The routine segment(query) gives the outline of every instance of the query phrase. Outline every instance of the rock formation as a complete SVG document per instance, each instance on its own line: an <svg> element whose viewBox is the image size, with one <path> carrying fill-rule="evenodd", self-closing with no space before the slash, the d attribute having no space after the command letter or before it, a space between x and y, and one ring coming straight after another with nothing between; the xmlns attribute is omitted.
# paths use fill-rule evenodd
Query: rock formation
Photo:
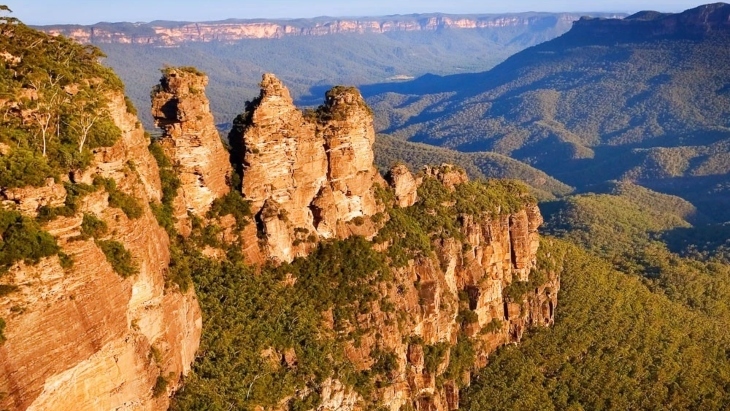
<svg viewBox="0 0 730 411"><path fill-rule="evenodd" d="M79 181L90 181L97 176L115 180L118 190L136 198L142 208L142 217L130 219L118 208L110 207L106 190L99 190L84 197L77 213L69 217L58 217L43 227L56 238L63 252L74 260L72 268L63 268L58 256L46 258L36 265L16 264L2 278L2 283L17 286L18 290L0 299L0 316L8 323L4 334L7 339L0 349L0 408L15 410L108 410L116 409L159 410L168 408L170 393L178 387L181 375L189 371L199 344L202 324L200 311L194 291L183 293L166 287L164 275L170 260L167 233L160 227L147 204L160 198L160 182L157 165L147 149L148 141L135 116L127 112L123 95L116 93L109 97L109 113L123 134L113 147L95 149L92 167L73 176ZM79 238L83 213L92 214L106 223L108 231L104 238L120 242L132 255L139 272L126 279L116 273L94 239ZM45 205L55 205L55 194L49 195L50 186L36 189L13 190L15 194L22 193L19 210L29 215L35 215L35 205L43 198L50 199Z"/></svg>
<svg viewBox="0 0 730 411"><path fill-rule="evenodd" d="M172 25L151 23L139 25L101 23L93 26L49 26L40 28L52 35L63 35L85 44L100 44L109 43L154 45L164 47L177 46L191 42L233 42L245 39L278 38L293 36L320 36L347 33L384 33L404 31L432 31L448 29L491 29L523 26L554 27L569 29L572 22L577 20L583 15L574 13L558 13L554 14L517 14L469 16L434 14L403 16L376 17L357 19L301 19L295 25L285 21L269 20L248 20L196 23L176 23ZM605 17L623 17L616 14L598 14ZM134 26L134 32L128 29Z"/></svg>
<svg viewBox="0 0 730 411"><path fill-rule="evenodd" d="M527 328L535 326L550 326L554 321L554 315L560 283L556 273L546 272L543 281L521 295L512 295L507 288L517 281L529 281L536 268L536 255L539 245L537 229L543 220L536 205L532 204L515 213L479 218L466 215L462 216L461 240L450 238L434 242L434 256L412 259L407 266L396 270L394 284L387 296L396 305L392 313L381 307L359 317L360 326L371 331L361 338L359 346L351 346L347 353L349 360L361 370L372 366L369 353L376 348L396 353L398 365L392 373L394 383L378 391L379 400L393 411L409 406L416 410L457 410L459 405L459 388L469 384L469 375L449 376L446 372L451 360L447 351L462 339L469 339L477 354L474 370L486 365L489 355L502 345L519 342ZM435 178L452 188L467 181L466 175L452 166L429 167L421 174L424 179ZM427 350L445 343L446 353L433 365L427 366ZM329 405L341 405L353 400L352 393ZM389 175L404 175L403 166L397 166ZM399 317L399 313L408 313L405 319ZM465 315L469 311L473 318Z"/></svg>
<svg viewBox="0 0 730 411"><path fill-rule="evenodd" d="M421 181L417 180L405 165L397 165L392 168L386 176L386 179L395 192L396 202L397 206L402 208L412 206L417 200L417 189Z"/></svg>
<svg viewBox="0 0 730 411"><path fill-rule="evenodd" d="M204 92L208 81L207 76L192 69L179 68L165 70L159 85L152 92L152 112L156 125L164 131L160 141L179 174L181 186L174 203L175 215L178 219L178 230L184 233L188 231L184 228L188 211L202 217L214 200L226 194L229 190L227 179L230 168L229 156L220 139L210 109L209 102Z"/></svg>
<svg viewBox="0 0 730 411"><path fill-rule="evenodd" d="M382 181L373 163L373 144L375 137L372 114L357 89L338 87L328 92L325 104L316 111L305 115L293 105L292 99L286 87L273 75L267 74L263 76L261 95L248 107L241 124L241 134L232 133L231 140L240 140L243 150L241 161L243 165L242 195L248 200L266 242L268 256L279 261L290 261L296 256L305 255L319 238L344 238L354 233L369 236L374 235L374 228L365 218L377 213L373 183Z"/></svg>

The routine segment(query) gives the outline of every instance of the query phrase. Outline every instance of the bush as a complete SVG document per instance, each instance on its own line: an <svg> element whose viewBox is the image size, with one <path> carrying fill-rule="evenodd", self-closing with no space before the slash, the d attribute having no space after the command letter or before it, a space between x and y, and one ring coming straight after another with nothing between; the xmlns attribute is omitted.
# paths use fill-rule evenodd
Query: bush
<svg viewBox="0 0 730 411"><path fill-rule="evenodd" d="M80 201L84 196L92 192L96 191L97 187L80 183L76 184L66 183L64 184L67 195L63 206L57 207L49 207L45 206L40 208L37 219L41 222L50 221L58 217L72 217L77 213Z"/></svg>
<svg viewBox="0 0 730 411"><path fill-rule="evenodd" d="M96 238L100 238L107 232L108 228L106 223L92 214L84 213L81 228L81 236L84 240L92 237Z"/></svg>
<svg viewBox="0 0 730 411"><path fill-rule="evenodd" d="M137 273L138 273L138 268L133 261L132 254L126 249L122 243L112 240L106 240L104 241L97 241L96 243L105 255L107 260L111 265L115 272L124 278L127 278Z"/></svg>
<svg viewBox="0 0 730 411"><path fill-rule="evenodd" d="M250 202L246 200L242 197L241 193L235 190L231 190L229 193L222 197L217 199L212 203L211 208L208 213L208 218L220 217L228 215L232 215L235 219L239 229L243 228L250 222L252 214L250 208ZM282 215L285 220L286 216Z"/></svg>
<svg viewBox="0 0 730 411"><path fill-rule="evenodd" d="M0 284L0 297L2 297L10 294L18 290L18 287L14 285Z"/></svg>
<svg viewBox="0 0 730 411"><path fill-rule="evenodd" d="M150 203L152 211L158 222L168 233L173 238L176 234L174 225L176 220L173 214L173 203L181 183L173 168L170 160L165 153L162 147L158 142L152 141L148 147L149 151L155 159L159 167L162 190L162 195L161 204Z"/></svg>
<svg viewBox="0 0 730 411"><path fill-rule="evenodd" d="M6 156L0 155L0 187L11 188L30 186L43 186L48 178L58 175L49 164L46 158L30 150L20 148L16 148Z"/></svg>
<svg viewBox="0 0 730 411"><path fill-rule="evenodd" d="M54 237L42 230L38 223L31 219L23 216L17 212L0 210L0 272L6 271L14 264L19 261L25 261L29 263L38 263L41 258L56 255L60 249Z"/></svg>
<svg viewBox="0 0 730 411"><path fill-rule="evenodd" d="M94 180L94 185L102 187L106 190L109 195L109 205L122 210L128 218L133 219L140 218L143 213L143 209L139 202L136 198L117 189L116 183L113 179L97 176Z"/></svg>
<svg viewBox="0 0 730 411"><path fill-rule="evenodd" d="M159 375L153 388L153 397L156 398L160 397L163 394L167 392L167 388L169 384L169 380L161 375Z"/></svg>
<svg viewBox="0 0 730 411"><path fill-rule="evenodd" d="M449 347L447 343L444 342L440 342L435 344L430 345L426 345L423 347L424 351L424 367L427 372L432 374L436 372L439 365L443 363L447 351Z"/></svg>

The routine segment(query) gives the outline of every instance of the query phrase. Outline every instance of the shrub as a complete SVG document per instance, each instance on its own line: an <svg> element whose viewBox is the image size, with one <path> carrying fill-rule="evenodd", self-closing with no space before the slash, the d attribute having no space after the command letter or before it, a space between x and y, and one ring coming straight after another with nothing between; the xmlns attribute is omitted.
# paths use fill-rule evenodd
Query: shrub
<svg viewBox="0 0 730 411"><path fill-rule="evenodd" d="M0 155L0 187L11 188L30 186L43 186L49 177L55 177L57 173L53 169L48 163L47 159L39 154L27 149L17 148L10 152L7 156Z"/></svg>
<svg viewBox="0 0 730 411"><path fill-rule="evenodd" d="M10 294L18 290L18 287L14 285L0 284L0 297L2 297Z"/></svg>
<svg viewBox="0 0 730 411"><path fill-rule="evenodd" d="M443 362L448 348L448 344L444 342L440 342L435 344L430 345L426 345L423 347L424 351L424 366L425 370L429 373L435 373L439 365Z"/></svg>
<svg viewBox="0 0 730 411"><path fill-rule="evenodd" d="M92 192L96 191L97 187L81 183L76 184L68 183L64 183L67 195L63 206L57 207L49 207L45 206L40 208L37 219L42 222L50 221L58 217L70 217L75 215L78 211L80 200L86 195Z"/></svg>
<svg viewBox="0 0 730 411"><path fill-rule="evenodd" d="M160 397L163 394L167 392L167 388L169 384L169 380L161 375L159 375L153 388L153 397L156 398Z"/></svg>
<svg viewBox="0 0 730 411"><path fill-rule="evenodd" d="M126 249L122 243L114 240L107 240L103 241L97 241L96 243L105 255L107 260L111 265L115 272L124 278L126 278L138 273L138 268L133 261L132 254Z"/></svg>
<svg viewBox="0 0 730 411"><path fill-rule="evenodd" d="M88 213L84 213L81 228L81 236L84 240L92 237L96 238L100 238L107 232L108 228L105 222L94 215Z"/></svg>
<svg viewBox="0 0 730 411"><path fill-rule="evenodd" d="M113 179L97 176L94 180L94 185L102 187L106 190L109 195L109 205L122 210L128 218L133 219L140 218L143 213L143 209L139 202L136 198L117 189L116 183Z"/></svg>
<svg viewBox="0 0 730 411"><path fill-rule="evenodd" d="M60 249L53 236L41 229L37 222L14 211L8 211L0 210L0 272L5 271L18 261L25 261L29 263L38 263L41 258L56 255Z"/></svg>
<svg viewBox="0 0 730 411"><path fill-rule="evenodd" d="M243 228L248 222L249 224L252 214L250 208L250 202L246 200L242 197L241 193L235 190L231 190L229 193L222 197L217 199L212 203L211 208L208 213L208 218L220 217L228 215L232 215L235 219L239 229ZM282 215L283 219L286 219L286 215Z"/></svg>

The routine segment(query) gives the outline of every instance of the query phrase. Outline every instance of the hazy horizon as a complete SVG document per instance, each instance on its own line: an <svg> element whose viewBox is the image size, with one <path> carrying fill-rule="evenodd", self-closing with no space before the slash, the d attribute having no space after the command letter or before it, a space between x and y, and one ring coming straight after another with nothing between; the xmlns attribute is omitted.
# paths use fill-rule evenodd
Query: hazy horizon
<svg viewBox="0 0 730 411"><path fill-rule="evenodd" d="M259 18L280 19L309 18L322 16L341 17L372 16L421 13L481 14L496 13L543 12L604 12L631 13L643 10L654 10L664 12L676 12L699 6L706 3L679 0L665 1L648 0L640 1L610 1L581 2L574 0L563 0L546 3L535 0L522 0L494 2L489 4L473 0L454 0L450 1L436 0L395 2L384 0L341 2L330 0L311 0L305 3L292 0L271 0L265 3L250 1L221 0L204 2L187 0L150 2L141 0L127 0L123 2L96 2L77 0L22 0L18 2L0 0L13 10L13 16L30 25L71 24L92 24L100 22L148 22L156 20L185 21L208 21L231 19L252 19Z"/></svg>

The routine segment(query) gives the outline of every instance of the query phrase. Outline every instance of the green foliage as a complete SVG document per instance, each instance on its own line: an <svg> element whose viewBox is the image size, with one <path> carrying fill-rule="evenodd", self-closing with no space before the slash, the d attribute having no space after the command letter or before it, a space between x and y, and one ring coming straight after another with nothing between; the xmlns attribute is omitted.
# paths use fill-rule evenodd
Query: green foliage
<svg viewBox="0 0 730 411"><path fill-rule="evenodd" d="M11 148L10 153L0 157L0 187L42 186L47 178L68 175L70 171L87 168L92 158L91 148L112 146L122 134L114 124L107 108L109 92L123 92L123 85L110 69L101 65L97 60L104 55L94 46L82 46L62 36L54 37L32 29L17 21L4 18L0 20L0 48L9 56L0 71L0 95L4 99L6 109L0 122L0 141Z"/></svg>
<svg viewBox="0 0 730 411"><path fill-rule="evenodd" d="M125 95L124 99L127 112L135 116L139 113L138 112L134 104L131 99L127 96Z"/></svg>
<svg viewBox="0 0 730 411"><path fill-rule="evenodd" d="M167 392L167 388L169 384L169 380L161 375L159 375L156 380L156 382L153 388L153 397L155 398L159 397Z"/></svg>
<svg viewBox="0 0 730 411"><path fill-rule="evenodd" d="M727 356L727 317L690 310L682 304L647 289L640 279L614 271L609 263L570 244L555 240L542 241L541 249L550 249L539 255L544 265L554 267L561 276L560 304L554 328L536 331L516 347L507 347L490 357L490 363L474 380L474 385L463 392L463 408L484 410L533 409L724 409L730 398L727 388L730 378L730 361Z"/></svg>
<svg viewBox="0 0 730 411"><path fill-rule="evenodd" d="M132 254L126 249L122 243L114 240L106 240L102 241L96 241L97 246L102 250L107 260L111 265L115 272L124 278L126 278L138 273L139 269L133 260Z"/></svg>
<svg viewBox="0 0 730 411"><path fill-rule="evenodd" d="M239 230L245 227L251 220L252 214L250 208L250 202L244 199L239 191L235 190L231 190L228 194L215 200L212 204L208 214L208 218L223 217L221 216L232 215L235 219Z"/></svg>
<svg viewBox="0 0 730 411"><path fill-rule="evenodd" d="M86 195L96 191L98 187L80 183L75 184L69 183L63 183L66 191L66 198L63 206L57 207L52 207L44 206L40 208L37 220L41 222L47 222L61 216L68 217L74 216L79 211L80 200Z"/></svg>
<svg viewBox="0 0 730 411"><path fill-rule="evenodd" d="M181 183L173 167L172 163L165 153L161 145L157 141L152 141L148 147L150 152L156 160L159 168L162 190L162 198L161 204L150 203L152 211L158 222L168 233L172 237L176 236L174 226L176 220L173 214L173 202L176 196Z"/></svg>
<svg viewBox="0 0 730 411"><path fill-rule="evenodd" d="M519 183L506 180L479 180L457 185L454 190L450 190L435 178L426 177L418 190L418 201L414 206L406 208L388 208L389 219L374 238L374 243L388 243L388 256L393 267L404 267L411 259L430 256L432 252L431 242L436 239L451 238L463 240L461 229L464 215L473 216L478 219L491 217L514 212L535 201L528 193L527 187ZM376 198L383 204L390 207L394 198L392 190L386 187L376 187Z"/></svg>
<svg viewBox="0 0 730 411"><path fill-rule="evenodd" d="M354 340L361 332L355 317L383 299L376 285L388 279L390 274L385 257L372 249L371 243L357 236L347 240L322 243L310 256L279 267L261 267L259 272L244 264L236 247L229 251L227 260L215 261L194 253L184 253L194 260L191 272L204 315L204 330L200 357L185 384L185 389L177 394L172 406L172 410L226 409L230 406L245 410L256 404L268 407L306 387L312 390L310 396L303 398L294 396L289 406L295 409L309 409L320 401L318 388L325 379L333 375L365 394L395 368L393 354L383 350L374 351L373 356L377 365L374 373L361 373L353 369L344 354L345 342ZM293 348L297 359L296 367L291 367L261 354L268 350L281 353ZM322 326L323 314L331 311L334 319L334 331ZM296 278L293 284L286 278Z"/></svg>
<svg viewBox="0 0 730 411"><path fill-rule="evenodd" d="M456 381L460 388L464 388L466 385L463 378L466 373L471 371L474 366L477 352L473 342L469 338L464 335L460 335L456 344L450 348L449 364L443 375L445 379Z"/></svg>
<svg viewBox="0 0 730 411"><path fill-rule="evenodd" d="M129 219L136 219L141 217L143 213L143 209L139 201L133 196L125 193L117 188L115 180L98 176L94 180L94 185L105 189L109 195L109 205L122 210Z"/></svg>
<svg viewBox="0 0 730 411"><path fill-rule="evenodd" d="M0 210L0 273L6 271L14 264L19 261L24 261L31 264L38 263L41 258L55 255L59 252L59 248L53 236L41 229L37 222L14 211Z"/></svg>
<svg viewBox="0 0 730 411"><path fill-rule="evenodd" d="M0 155L0 187L11 188L29 186L43 186L48 178L56 178L56 172L48 163L47 159L41 155L31 150L22 148L19 148L12 151L6 156Z"/></svg>
<svg viewBox="0 0 730 411"><path fill-rule="evenodd" d="M444 362L446 354L449 349L449 345L443 341L438 343L429 345L423 345L424 359L424 369L429 373L434 374L439 366Z"/></svg>
<svg viewBox="0 0 730 411"><path fill-rule="evenodd" d="M88 213L84 213L81 228L81 236L83 239L94 238L101 238L108 231L108 227L105 222L94 215Z"/></svg>
<svg viewBox="0 0 730 411"><path fill-rule="evenodd" d="M567 35L520 52L488 72L418 79L403 84L376 86L369 100L381 124L378 130L398 141L411 140L471 153L455 156L474 171L476 158L484 158L482 152L491 151L520 160L581 191L591 190L608 180L634 181L654 190L676 195L690 201L704 214L721 223L730 219L727 178L730 171L727 119L730 114L730 73L725 69L730 63L730 51L725 30L711 30L696 38L688 38L685 32L668 37L638 35L643 30L661 30L642 26L643 22L635 22L635 26L615 30L628 34L620 39L607 40L606 36L594 33L586 26ZM435 155L423 149L423 156Z"/></svg>

